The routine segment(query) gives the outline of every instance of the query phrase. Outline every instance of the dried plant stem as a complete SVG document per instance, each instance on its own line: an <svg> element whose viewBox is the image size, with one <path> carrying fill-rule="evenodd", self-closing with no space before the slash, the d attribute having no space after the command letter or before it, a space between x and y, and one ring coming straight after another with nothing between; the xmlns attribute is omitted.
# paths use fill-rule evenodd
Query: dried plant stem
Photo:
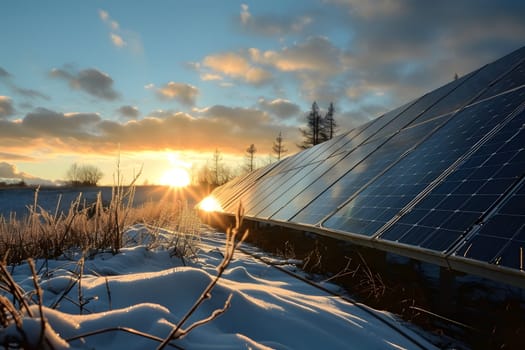
<svg viewBox="0 0 525 350"><path fill-rule="evenodd" d="M19 286L13 279L11 275L7 270L5 264L0 264L1 277L1 281L5 283L13 296L15 300L17 300L24 308L30 317L33 317L32 313L26 300L23 295L22 291L21 291Z"/></svg>
<svg viewBox="0 0 525 350"><path fill-rule="evenodd" d="M212 314L207 318L197 321L184 330L174 339L179 338L189 333L194 329L209 322L213 321L213 320L227 311L231 304L231 300L234 294L230 293L224 305L221 309L214 310Z"/></svg>
<svg viewBox="0 0 525 350"><path fill-rule="evenodd" d="M150 334L139 331L132 328L126 327L109 327L111 328L106 328L85 333L76 335L71 337L64 340L69 343L75 340L95 335L116 331L120 331L128 333L152 340L159 342L161 342L164 340L162 338L154 336ZM174 344L167 344L170 346L174 347L174 348L183 350L183 348Z"/></svg>
<svg viewBox="0 0 525 350"><path fill-rule="evenodd" d="M78 287L78 301L80 309L80 315L84 314L83 313L83 309L84 303L82 291L82 279L84 267L84 257L82 257L79 262L79 268Z"/></svg>
<svg viewBox="0 0 525 350"><path fill-rule="evenodd" d="M105 278L105 284L108 297L109 310L112 310L112 303L111 292L109 286L109 282L107 276Z"/></svg>
<svg viewBox="0 0 525 350"><path fill-rule="evenodd" d="M352 260L352 259L345 256L346 260L347 258L347 263L345 267L334 275L322 281L325 283L335 279L344 277L348 275L352 275L353 278L359 269L359 265L356 269L350 271L350 264Z"/></svg>
<svg viewBox="0 0 525 350"><path fill-rule="evenodd" d="M41 324L41 328L39 337L37 345L40 349L42 343L45 341L48 346L52 348L52 347L49 341L45 336L46 326L47 323L44 315L43 308L43 301L42 290L38 282L38 277L36 272L35 265L33 259L28 259L28 264L30 268L32 274L33 282L38 299L38 306L40 317Z"/></svg>

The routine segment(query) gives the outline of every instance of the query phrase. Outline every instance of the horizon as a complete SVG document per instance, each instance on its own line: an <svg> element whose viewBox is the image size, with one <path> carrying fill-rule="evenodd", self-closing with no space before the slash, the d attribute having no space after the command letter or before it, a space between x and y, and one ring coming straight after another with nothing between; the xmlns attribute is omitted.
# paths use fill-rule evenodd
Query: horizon
<svg viewBox="0 0 525 350"><path fill-rule="evenodd" d="M222 2L210 1L152 2L123 5L119 2L98 0L84 3L23 1L5 4L0 19L4 55L0 60L0 179L23 180L31 184L54 185L64 180L68 169L74 163L95 165L104 173L100 186L112 186L118 162L125 179L131 179L143 166L143 174L137 184L167 184L166 175L179 168L198 169L211 161L215 150L219 150L225 164L236 170L243 163L246 148L253 143L257 148L256 159L258 167L268 162L273 141L281 133L289 156L299 151L300 128L306 124L305 115L315 100L324 114L332 101L336 107L335 117L341 133L366 122L406 102L493 61L525 45L525 3L518 1L443 1L431 4L407 0L363 2L348 0L281 1L278 6L262 1Z"/></svg>

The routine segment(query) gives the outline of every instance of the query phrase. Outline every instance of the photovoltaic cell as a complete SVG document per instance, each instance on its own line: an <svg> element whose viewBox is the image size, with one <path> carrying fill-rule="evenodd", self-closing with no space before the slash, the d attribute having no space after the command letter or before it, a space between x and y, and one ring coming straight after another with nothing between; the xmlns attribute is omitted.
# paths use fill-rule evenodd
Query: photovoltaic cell
<svg viewBox="0 0 525 350"><path fill-rule="evenodd" d="M404 215L379 237L383 239L437 251L447 251L456 242L493 207L525 172L525 160L523 150L524 141L523 126L525 115L522 111L490 138L414 206L411 211ZM446 141L443 145L445 153L455 154L453 158L466 151L484 135L500 122L523 102L525 88L484 101L465 110L462 117L471 119L476 116L481 123L471 124L474 131L464 138L456 138L454 148L446 148ZM451 163L452 159L445 160Z"/></svg>

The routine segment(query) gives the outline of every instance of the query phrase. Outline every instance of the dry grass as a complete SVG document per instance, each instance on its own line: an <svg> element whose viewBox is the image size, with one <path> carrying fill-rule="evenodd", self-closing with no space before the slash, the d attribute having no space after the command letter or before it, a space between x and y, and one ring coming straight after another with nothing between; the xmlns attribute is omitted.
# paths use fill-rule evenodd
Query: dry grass
<svg viewBox="0 0 525 350"><path fill-rule="evenodd" d="M132 207L135 189L133 185L129 186L115 186L112 191L111 201L104 206L100 192L95 203L88 206L82 205L83 199L82 193L73 201L66 212L58 211L59 203L54 211L48 211L38 205L38 188L35 192L33 204L29 206L29 213L26 217L19 219L13 214L6 218L0 215L0 255L7 264L19 263L29 258L56 258L72 250L79 251L88 254L109 250L114 254L118 253L123 245L123 233L127 227L137 223L143 223L167 228L182 233L174 237L176 245L176 254L180 256L187 254L193 245L193 241L197 240L200 223L198 217L188 205L182 201L170 202L164 201L147 203L139 207Z"/></svg>

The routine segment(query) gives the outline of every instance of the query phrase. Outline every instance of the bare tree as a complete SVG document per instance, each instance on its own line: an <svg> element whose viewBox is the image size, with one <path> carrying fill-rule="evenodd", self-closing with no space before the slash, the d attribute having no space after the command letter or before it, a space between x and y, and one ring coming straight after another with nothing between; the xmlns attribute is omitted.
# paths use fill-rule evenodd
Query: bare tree
<svg viewBox="0 0 525 350"><path fill-rule="evenodd" d="M284 146L283 143L282 133L280 131L279 134L276 138L273 144L272 149L275 154L278 161L281 160L282 155L288 151Z"/></svg>
<svg viewBox="0 0 525 350"><path fill-rule="evenodd" d="M101 170L95 166L91 165L78 165L77 163L73 163L69 169L66 174L66 178L70 185L77 186L96 186L103 176L103 174Z"/></svg>
<svg viewBox="0 0 525 350"><path fill-rule="evenodd" d="M254 144L251 144L246 150L247 166L246 166L248 171L251 172L254 170L254 156L257 151L256 146L255 148Z"/></svg>
<svg viewBox="0 0 525 350"><path fill-rule="evenodd" d="M212 184L217 185L217 186L221 184L220 178L221 174L221 165L220 163L222 159L222 155L220 153L218 149L216 149L213 155L212 162L212 171L213 179Z"/></svg>
<svg viewBox="0 0 525 350"><path fill-rule="evenodd" d="M200 168L196 176L197 180L200 184L208 184L214 187L219 186L227 182L233 178L233 171L227 166L223 163L222 158L220 151L216 149L212 156L211 162L207 162L202 168Z"/></svg>

